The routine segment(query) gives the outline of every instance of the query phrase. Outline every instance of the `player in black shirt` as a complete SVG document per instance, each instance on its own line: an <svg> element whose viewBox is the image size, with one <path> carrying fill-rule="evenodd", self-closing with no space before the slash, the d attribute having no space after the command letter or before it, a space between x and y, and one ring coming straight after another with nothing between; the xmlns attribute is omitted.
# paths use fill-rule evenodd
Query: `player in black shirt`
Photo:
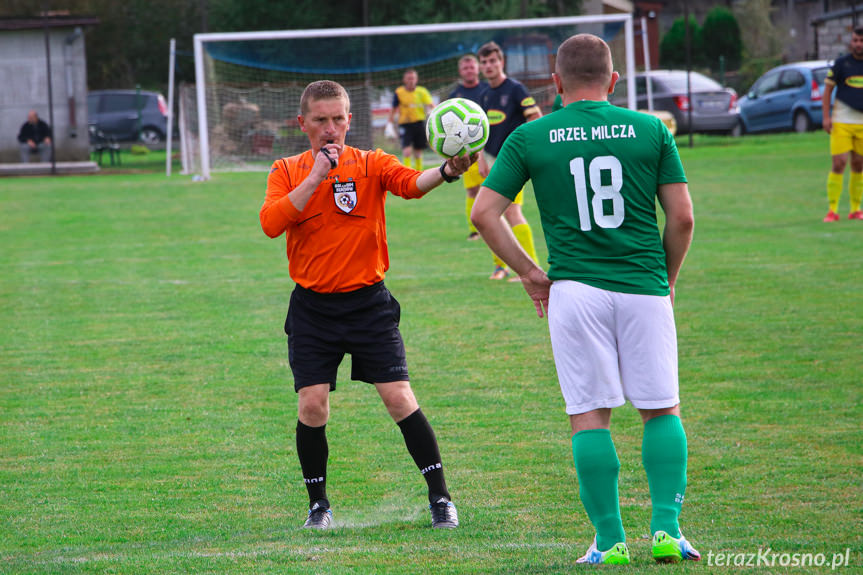
<svg viewBox="0 0 863 575"><path fill-rule="evenodd" d="M504 142L511 132L521 124L541 117L541 111L534 99L520 82L507 77L504 71L504 56L500 47L494 42L488 42L482 46L478 52L480 68L489 83L489 89L484 92L480 102L489 119L490 129L490 137L478 161L480 175L485 178ZM523 190L516 198L504 214L521 246L533 260L537 262L537 257L531 228L522 213ZM509 275L509 271L498 257L494 256L496 267L490 279L504 279ZM516 276L510 281L519 281Z"/></svg>
<svg viewBox="0 0 863 575"><path fill-rule="evenodd" d="M460 81L456 88L450 93L449 98L463 98L468 99L481 105L481 97L489 87L487 83L479 80L479 66L477 58L472 54L467 54L458 61ZM483 181L483 177L479 173L478 164L474 163L464 175L463 180L466 193L466 213L469 230L468 240L475 240L480 238L476 229L470 221L470 214L479 188Z"/></svg>

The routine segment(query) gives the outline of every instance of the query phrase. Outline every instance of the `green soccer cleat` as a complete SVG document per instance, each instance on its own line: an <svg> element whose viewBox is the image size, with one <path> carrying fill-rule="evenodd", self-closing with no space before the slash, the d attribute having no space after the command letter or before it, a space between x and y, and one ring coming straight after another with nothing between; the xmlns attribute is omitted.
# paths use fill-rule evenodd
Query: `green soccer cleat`
<svg viewBox="0 0 863 575"><path fill-rule="evenodd" d="M660 563L675 563L681 560L692 560L697 561L701 559L700 553L690 545L688 541L682 536L678 539L671 536L667 533L663 531L658 531L653 535L652 546L653 559Z"/></svg>
<svg viewBox="0 0 863 575"><path fill-rule="evenodd" d="M596 546L596 540L595 538L585 555L575 561L578 563L616 565L628 565L630 562L629 552L625 542L621 542L616 544L610 549L606 551L599 551Z"/></svg>

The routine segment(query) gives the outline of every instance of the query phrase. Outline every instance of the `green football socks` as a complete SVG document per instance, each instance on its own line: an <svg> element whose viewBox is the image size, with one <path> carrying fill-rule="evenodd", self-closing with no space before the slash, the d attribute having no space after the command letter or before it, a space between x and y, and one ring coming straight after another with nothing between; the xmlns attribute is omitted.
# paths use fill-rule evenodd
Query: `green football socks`
<svg viewBox="0 0 863 575"><path fill-rule="evenodd" d="M678 519L684 498L686 483L687 457L687 442L685 432L679 417L675 415L663 415L650 420L645 424L642 449L642 460L647 475L652 504L651 532L663 531L675 538L681 538Z"/></svg>
<svg viewBox="0 0 863 575"><path fill-rule="evenodd" d="M580 498L590 519L596 530L596 548L600 551L607 551L616 544L625 542L625 534L620 513L618 490L618 477L620 464L609 429L592 429L578 432L572 438L573 455L579 484Z"/></svg>

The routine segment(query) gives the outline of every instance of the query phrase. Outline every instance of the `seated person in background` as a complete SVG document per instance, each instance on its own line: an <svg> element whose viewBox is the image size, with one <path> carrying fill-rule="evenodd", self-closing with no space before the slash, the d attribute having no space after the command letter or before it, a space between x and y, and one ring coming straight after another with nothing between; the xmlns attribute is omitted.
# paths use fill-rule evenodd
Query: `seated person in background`
<svg viewBox="0 0 863 575"><path fill-rule="evenodd" d="M42 162L49 162L51 157L51 129L48 124L39 118L36 110L29 110L27 122L22 125L18 135L18 140L20 144L20 157L22 163L27 163L32 154L38 153Z"/></svg>

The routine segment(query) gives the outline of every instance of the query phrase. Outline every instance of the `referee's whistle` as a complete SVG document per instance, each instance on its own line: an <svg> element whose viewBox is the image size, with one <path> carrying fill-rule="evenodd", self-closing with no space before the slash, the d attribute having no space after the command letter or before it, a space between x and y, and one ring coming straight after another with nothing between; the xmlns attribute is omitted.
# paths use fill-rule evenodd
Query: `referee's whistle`
<svg viewBox="0 0 863 575"><path fill-rule="evenodd" d="M332 158L327 148L323 147L322 146L321 151L326 155L330 162L331 168L331 170L335 168L337 164L336 159ZM328 140L326 144L331 144L335 142L332 140Z"/></svg>

